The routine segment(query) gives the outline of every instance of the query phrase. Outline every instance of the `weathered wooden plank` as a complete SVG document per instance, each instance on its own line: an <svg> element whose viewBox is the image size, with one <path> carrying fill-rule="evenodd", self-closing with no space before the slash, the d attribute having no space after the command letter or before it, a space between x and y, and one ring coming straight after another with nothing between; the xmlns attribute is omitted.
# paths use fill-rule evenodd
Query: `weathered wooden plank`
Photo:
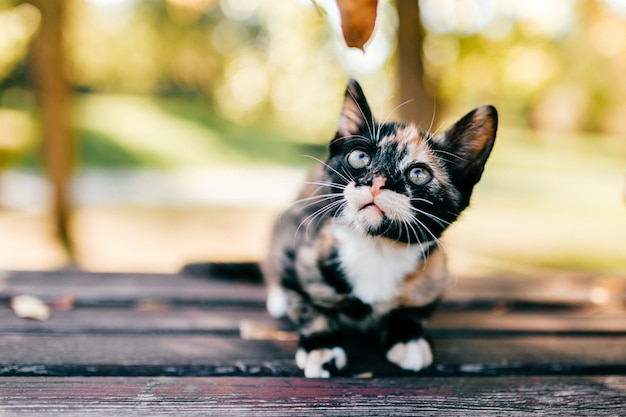
<svg viewBox="0 0 626 417"><path fill-rule="evenodd" d="M8 334L0 336L0 375L120 375L143 376L170 375L300 375L294 364L295 341L243 340L236 337L198 336L176 336L60 335L43 336L28 334ZM497 339L473 338L466 339L440 338L434 340L435 364L426 374L438 375L561 374L626 374L626 337L514 337ZM353 375L370 372L377 376L408 374L383 361L383 353L378 351L377 345L366 340L353 339L354 344L348 347L350 362L345 375Z"/></svg>
<svg viewBox="0 0 626 417"><path fill-rule="evenodd" d="M573 334L577 333L626 335L626 311L596 308L564 311L537 312L529 311L520 312L510 311L501 312L497 310L489 311L437 311L427 322L427 329L437 329L440 333L449 332L457 334L465 329L470 333L482 330L492 330L503 334L507 332L530 333Z"/></svg>
<svg viewBox="0 0 626 417"><path fill-rule="evenodd" d="M273 320L264 310L249 308L242 309L232 308L174 308L166 304L148 303L136 305L133 309L113 308L80 308L68 311L54 311L50 319L44 322L20 319L8 308L0 308L0 333L85 334L207 334L238 335L242 324L285 331L294 331L288 322ZM562 311L543 313L527 312L523 313L491 311L438 311L427 323L427 332L437 338L466 337L549 335L578 336L626 336L626 322L624 312L598 310L585 311Z"/></svg>
<svg viewBox="0 0 626 417"><path fill-rule="evenodd" d="M13 272L0 272L0 303L17 294L29 294L38 296L46 300L53 300L69 293L75 295L78 305L85 305L128 307L145 300L159 300L172 305L219 306L230 304L257 307L264 303L265 291L263 285L170 274L120 274L90 273L74 270L34 272L25 271ZM491 309L495 307L501 309L559 309L575 306L592 306L591 297L599 291L608 290L601 285L615 283L626 286L624 277L613 277L607 280L599 280L592 276L568 276L557 277L535 277L531 278L471 279L455 278L444 299L442 309Z"/></svg>
<svg viewBox="0 0 626 417"><path fill-rule="evenodd" d="M0 333L81 334L211 334L239 335L241 324L252 320L256 323L274 328L281 326L280 322L273 319L264 311L255 309L173 309L157 304L153 304L134 309L106 308L81 308L68 311L53 311L50 320L40 321L20 319L9 308L0 308Z"/></svg>
<svg viewBox="0 0 626 417"><path fill-rule="evenodd" d="M37 296L47 301L53 301L67 294L73 295L78 306L98 306L131 307L148 302L155 301L175 306L180 305L217 306L226 305L260 307L264 306L265 290L262 285L214 280L171 274L122 274L90 273L74 270L57 271L23 272L8 272L0 273L0 301L5 301L14 295L27 294Z"/></svg>
<svg viewBox="0 0 626 417"><path fill-rule="evenodd" d="M293 358L291 352L295 347L292 343L277 341L246 341L236 338L209 336L165 336L161 335L153 336L81 335L63 335L43 336L27 334L6 334L0 336L1 364L21 363L44 364L79 364L83 365L116 364L122 365L163 364L200 364L249 359L261 359L276 360Z"/></svg>
<svg viewBox="0 0 626 417"><path fill-rule="evenodd" d="M67 416L80 415L182 415L283 416L365 416L378 415L401 416L412 415L463 416L506 415L514 416L533 415L559 416L568 415L607 416L623 415L626 405L626 377L555 377L409 378L316 380L299 378L96 378L0 378L0 414L59 415Z"/></svg>

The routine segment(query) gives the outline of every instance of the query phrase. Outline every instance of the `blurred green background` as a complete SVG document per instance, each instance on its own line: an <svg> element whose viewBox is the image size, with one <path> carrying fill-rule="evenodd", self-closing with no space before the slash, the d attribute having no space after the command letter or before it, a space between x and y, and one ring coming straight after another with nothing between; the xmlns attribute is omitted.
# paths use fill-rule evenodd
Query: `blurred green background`
<svg viewBox="0 0 626 417"><path fill-rule="evenodd" d="M419 0L420 19L398 15L395 2L380 1L376 31L364 53L344 46L335 2L316 0L327 13L322 15L310 0L65 0L62 30L66 59L63 70L71 87L71 125L76 146L76 168L72 182L74 263L90 270L172 272L188 261L257 259L263 255L273 218L290 202L313 159L323 157L325 143L333 136L347 78L354 77L360 81L379 120L402 117L397 36L400 18L424 27L421 50L426 91L435 98L432 115L414 115L423 126L441 129L476 106L489 103L499 108L501 124L496 145L471 207L446 235L445 245L454 271L461 277L566 272L612 274L626 271L626 0ZM49 206L50 190L42 170L42 124L32 79L31 44L41 25L42 15L38 8L24 1L0 0L0 259L1 269L63 268L70 260L54 234Z"/></svg>

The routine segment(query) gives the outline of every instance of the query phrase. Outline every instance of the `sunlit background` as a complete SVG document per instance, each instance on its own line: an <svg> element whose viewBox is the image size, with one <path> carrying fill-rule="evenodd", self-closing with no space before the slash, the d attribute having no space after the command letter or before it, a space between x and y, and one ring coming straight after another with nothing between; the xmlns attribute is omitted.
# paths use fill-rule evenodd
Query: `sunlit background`
<svg viewBox="0 0 626 417"><path fill-rule="evenodd" d="M211 260L255 260L263 256L274 217L290 202L314 158L324 156L324 144L333 136L347 78L359 79L379 119L400 117L397 41L399 18L394 2L380 1L376 31L365 52L345 47L341 34L339 14L333 1L290 0L66 0L62 24L66 61L64 70L72 89L71 122L77 147L76 168L72 183L74 262L81 269L107 271L174 272L185 262ZM500 112L501 125L496 145L471 207L447 233L445 244L454 272L463 276L572 272L610 274L626 271L626 0L420 0L421 22L425 30L422 52L426 89L435 99L435 118L416 115L415 119L438 130L480 104L494 104ZM41 117L32 85L31 45L41 26L42 14L36 6L23 1L0 0L0 269L44 269L65 267L71 261L54 233L50 207L51 190L42 167Z"/></svg>

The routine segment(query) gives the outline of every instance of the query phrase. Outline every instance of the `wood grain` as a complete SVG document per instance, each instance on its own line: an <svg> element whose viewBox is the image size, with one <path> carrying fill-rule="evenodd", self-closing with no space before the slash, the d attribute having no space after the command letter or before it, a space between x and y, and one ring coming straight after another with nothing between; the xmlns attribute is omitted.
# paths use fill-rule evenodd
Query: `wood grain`
<svg viewBox="0 0 626 417"><path fill-rule="evenodd" d="M488 280L458 280L437 312L427 324L427 331L434 347L435 365L417 374L404 371L386 362L376 342L358 335L347 335L349 363L342 377L325 381L304 379L293 361L296 344L292 326L269 317L264 309L265 289L259 285L178 275L138 274L94 274L72 270L44 272L0 272L0 302L18 294L32 294L52 303L70 293L75 302L68 311L54 311L49 321L37 322L17 318L8 307L0 307L0 415L33 414L60 415L243 415L265 416L426 415L621 415L626 413L626 316L623 305L592 303L590 295L599 284L594 276ZM241 327L259 331L240 337ZM276 334L292 336L284 340L275 339Z"/></svg>
<svg viewBox="0 0 626 417"><path fill-rule="evenodd" d="M48 336L25 334L0 335L0 376L25 375L79 376L102 375L153 376L157 375L208 376L265 375L288 376L301 374L293 361L296 348L295 341L243 340L237 337L168 335L147 336L143 335L131 336L105 335ZM430 375L542 375L603 374L610 375L626 373L626 337L581 338L549 337L521 337L517 338L483 339L434 339L435 365L423 373ZM366 345L367 341L355 339L348 347L349 363L344 375L371 373L377 376L414 375L387 363L375 344Z"/></svg>
<svg viewBox="0 0 626 417"><path fill-rule="evenodd" d="M0 302L14 295L29 293L51 301L69 292L75 296L79 305L131 306L139 300L160 300L176 305L219 305L228 304L246 306L263 307L265 291L262 285L170 274L124 274L88 273L76 270L61 270L57 271L24 271L0 273ZM493 279L467 278L456 278L445 295L442 308L451 310L476 309L525 310L531 309L554 310L585 307L593 307L589 297L602 280L592 275L570 274L556 277L538 277L519 279L514 277ZM621 282L626 277L614 277Z"/></svg>
<svg viewBox="0 0 626 417"><path fill-rule="evenodd" d="M558 377L409 378L313 380L300 378L161 378L0 378L0 414L14 415L18 413L72 416L77 415L179 415L184 416L205 415L252 416L367 416L378 415L401 416L411 415L468 416L501 415L538 415L555 416L574 415L601 416L622 415L626 402L626 377Z"/></svg>

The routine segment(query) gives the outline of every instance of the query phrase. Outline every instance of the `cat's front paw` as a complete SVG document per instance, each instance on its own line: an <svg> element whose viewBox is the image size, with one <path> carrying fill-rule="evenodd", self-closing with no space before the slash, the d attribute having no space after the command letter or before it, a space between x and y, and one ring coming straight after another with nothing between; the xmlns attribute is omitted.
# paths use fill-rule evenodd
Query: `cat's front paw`
<svg viewBox="0 0 626 417"><path fill-rule="evenodd" d="M433 361L433 356L430 346L426 340L421 338L407 342L403 342L397 343L391 347L387 353L386 358L391 362L406 370L418 371L431 365Z"/></svg>
<svg viewBox="0 0 626 417"><path fill-rule="evenodd" d="M304 348L299 348L296 354L296 363L299 368L304 370L304 373L307 378L329 378L345 367L347 363L346 353L343 348L339 347L330 348L316 349L307 352Z"/></svg>
<svg viewBox="0 0 626 417"><path fill-rule="evenodd" d="M268 294L266 302L266 306L267 310L272 317L279 319L284 317L287 315L288 305L288 298L286 293L284 289L278 285L271 285L268 290Z"/></svg>

